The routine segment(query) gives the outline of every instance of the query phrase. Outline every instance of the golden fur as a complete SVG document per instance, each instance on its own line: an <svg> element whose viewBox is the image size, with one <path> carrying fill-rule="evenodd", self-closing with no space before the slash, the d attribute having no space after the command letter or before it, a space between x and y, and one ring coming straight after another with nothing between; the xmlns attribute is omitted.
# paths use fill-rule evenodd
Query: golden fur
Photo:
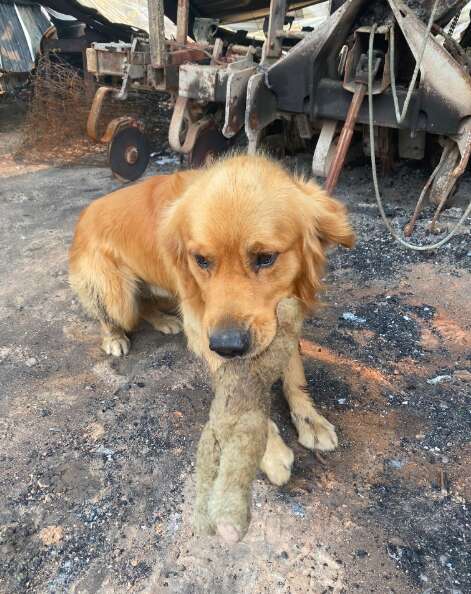
<svg viewBox="0 0 471 594"><path fill-rule="evenodd" d="M205 169L154 177L96 200L84 210L78 222L70 254L70 282L88 311L101 322L104 351L114 355L126 354L130 347L126 334L144 317L162 332L178 332L180 321L167 313L170 306L178 304L190 348L205 359L214 372L223 359L209 348L208 335L229 321L250 331L251 345L247 357L254 356L270 343L276 331L276 305L285 297L297 297L307 311L315 304L324 270L326 247L336 244L352 247L354 237L343 205L326 195L316 184L296 178L276 163L262 156L239 155L226 158ZM304 389L305 381L300 354L296 351L283 375L284 390L301 443L307 447L328 450L336 447L337 440L333 426L316 412ZM282 442L274 425L269 425L269 444L276 453L265 469L270 479L277 484L286 482L293 456ZM253 269L253 257L264 253L278 254L272 267ZM203 258L211 264L204 270L195 258ZM168 300L163 309L161 299Z"/></svg>

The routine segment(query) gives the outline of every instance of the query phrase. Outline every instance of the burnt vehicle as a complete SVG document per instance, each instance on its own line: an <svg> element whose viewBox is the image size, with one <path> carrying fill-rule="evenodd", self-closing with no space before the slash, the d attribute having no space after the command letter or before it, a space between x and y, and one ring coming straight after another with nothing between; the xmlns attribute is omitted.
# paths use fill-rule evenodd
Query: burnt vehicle
<svg viewBox="0 0 471 594"><path fill-rule="evenodd" d="M468 164L471 151L471 29L468 24L457 36L455 28L467 2L455 0L373 0L330 0L326 17L319 26L295 30L289 26L293 9L313 3L290 3L280 0L247 2L241 8L239 3L180 0L171 5L160 0L149 0L149 36L136 35L130 43L94 44L87 51L88 68L98 80L110 82L98 88L88 122L89 135L98 140L97 124L104 99L109 93L124 100L129 90L160 90L169 93L175 102L169 132L170 147L188 157L189 165L199 166L211 155L226 151L238 136L245 133L251 153L264 146L277 151L313 151L312 174L326 178L325 188L334 190L354 135L363 137L363 151L378 158L386 170L394 157L419 160L439 151L438 161L419 199L415 215L405 232L410 235L418 212L426 194L437 207L432 226ZM141 123L124 117L110 122L101 140L110 143L110 163L113 171L124 179L136 179L144 170L148 160L148 149ZM246 31L228 28L227 23L257 18L265 16L264 40L252 37ZM166 40L163 23L164 13L176 19L176 39Z"/></svg>
<svg viewBox="0 0 471 594"><path fill-rule="evenodd" d="M202 163L211 155L226 150L244 127L246 95L249 80L264 62L262 42L252 37L244 30L234 30L225 26L226 21L253 19L267 15L270 9L269 2L255 1L244 3L243 7L228 2L210 3L180 0L176 3L165 3L160 0L148 0L149 35L138 34L128 43L94 43L87 51L88 70L101 82L106 82L97 90L88 121L88 133L94 139L109 143L110 164L114 173L127 180L138 178L145 169L148 159L148 146L142 124L124 116L110 122L102 136L98 132L103 103L110 93L115 98L125 100L129 92L162 91L170 94L174 101L173 114L169 131L170 146L176 151L187 156L190 164L196 166ZM165 35L164 15L176 20L176 32L172 40ZM283 35L283 44L290 48L302 37L287 30ZM291 9L306 6L309 2L291 3Z"/></svg>

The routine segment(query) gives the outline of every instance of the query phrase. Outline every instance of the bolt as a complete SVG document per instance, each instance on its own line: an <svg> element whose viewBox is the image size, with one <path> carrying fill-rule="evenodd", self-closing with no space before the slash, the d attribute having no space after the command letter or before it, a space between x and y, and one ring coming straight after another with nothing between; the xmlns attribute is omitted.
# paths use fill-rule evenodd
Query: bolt
<svg viewBox="0 0 471 594"><path fill-rule="evenodd" d="M138 151L136 147L135 146L131 146L126 149L124 155L125 159L128 164L133 165L137 162L138 158Z"/></svg>

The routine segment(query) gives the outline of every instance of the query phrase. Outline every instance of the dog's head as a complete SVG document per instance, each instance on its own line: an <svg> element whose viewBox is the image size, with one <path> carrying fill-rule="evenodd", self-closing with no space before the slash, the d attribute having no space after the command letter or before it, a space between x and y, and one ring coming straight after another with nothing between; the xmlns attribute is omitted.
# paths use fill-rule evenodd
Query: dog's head
<svg viewBox="0 0 471 594"><path fill-rule="evenodd" d="M276 332L276 306L284 297L297 296L307 309L313 307L320 287L326 259L325 252L329 245L340 244L350 248L354 242L354 235L348 221L345 208L337 201L329 197L316 185L296 179L277 164L261 156L236 156L221 161L194 177L184 192L170 208L160 230L167 254L172 258L178 276L182 299L189 300L200 320L211 350L224 357L255 355L268 347Z"/></svg>

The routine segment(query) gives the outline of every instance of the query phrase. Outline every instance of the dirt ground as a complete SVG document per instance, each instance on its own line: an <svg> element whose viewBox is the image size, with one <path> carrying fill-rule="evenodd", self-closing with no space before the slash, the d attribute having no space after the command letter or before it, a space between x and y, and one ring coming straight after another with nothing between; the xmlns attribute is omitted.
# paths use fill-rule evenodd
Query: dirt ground
<svg viewBox="0 0 471 594"><path fill-rule="evenodd" d="M259 475L254 487L252 526L242 544L226 549L215 540L193 538L189 521L194 497L194 465L196 444L210 406L211 392L203 366L187 352L183 337L163 337L145 324L134 333L132 352L124 359L110 359L100 351L96 325L86 317L67 285L67 252L77 215L92 200L118 187L104 164L77 163L62 167L14 162L10 155L16 136L15 117L5 111L1 114L0 155L0 388L0 592L7 594L121 594L125 593L174 594L469 594L471 590L471 474L471 246L469 225L445 248L433 255L403 251L387 236L374 206L369 167L361 164L344 171L337 194L349 204L359 243L353 251L339 250L332 253L323 308L305 324L303 347L310 391L321 412L338 428L340 447L321 461L298 445L279 387L275 387L274 417L297 457L291 482L279 490ZM423 166L402 165L383 181L389 213L403 225L427 173ZM445 224L454 224L471 189L469 176L460 187L456 203L442 218ZM161 154L146 174L178 168L178 161Z"/></svg>

